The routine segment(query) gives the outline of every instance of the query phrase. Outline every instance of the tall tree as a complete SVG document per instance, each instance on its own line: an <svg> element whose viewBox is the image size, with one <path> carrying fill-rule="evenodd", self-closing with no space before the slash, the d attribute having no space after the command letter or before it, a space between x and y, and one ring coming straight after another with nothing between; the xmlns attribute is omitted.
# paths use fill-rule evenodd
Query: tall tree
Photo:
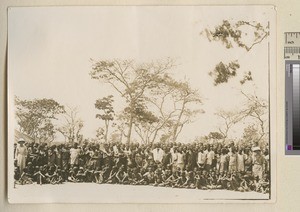
<svg viewBox="0 0 300 212"><path fill-rule="evenodd" d="M164 75L164 77L159 79L156 87L152 88L150 97L146 99L155 109L155 114L159 114L159 121L155 123L155 127L153 129L153 135L152 142L154 141L159 132L164 131L164 139L168 138L173 141L176 141L183 128L186 124L191 123L198 113L205 112L195 105L202 103L201 98L197 90L192 89L190 85L187 81L182 82L174 80L173 78L168 75Z"/></svg>
<svg viewBox="0 0 300 212"><path fill-rule="evenodd" d="M135 131L140 138L143 142L143 143L147 144L151 142L152 142L151 138L154 131L155 127L159 121L159 118L151 111L150 111L146 105L146 102L143 97L143 99L140 99L140 100L136 107L134 112L135 114L135 121L134 119L135 127Z"/></svg>
<svg viewBox="0 0 300 212"><path fill-rule="evenodd" d="M96 118L98 118L104 121L105 125L105 130L104 139L107 143L108 139L108 133L110 121L113 121L114 119L114 111L112 103L113 103L113 97L114 96L110 95L97 100L96 99L95 108L101 111L100 112L99 114L96 114Z"/></svg>
<svg viewBox="0 0 300 212"><path fill-rule="evenodd" d="M145 91L150 88L155 86L155 79L164 75L166 71L173 67L173 61L169 60L165 62L136 63L132 60L107 60L93 61L92 71L90 73L92 79L100 80L100 82L106 83L113 87L126 101L127 105L124 111L128 114L127 119L127 123L128 129L126 135L128 144L131 140L131 137L134 121L136 115L135 110L140 98L143 98Z"/></svg>
<svg viewBox="0 0 300 212"><path fill-rule="evenodd" d="M224 141L228 137L230 130L237 124L243 120L249 125L245 129L246 137L249 138L249 133L255 134L258 142L264 141L264 139L268 133L268 106L267 102L263 99L259 98L255 95L247 94L242 91L241 92L246 99L245 103L241 107L237 109L227 111L223 110L219 110L216 115L223 120L223 124L219 128L219 132L223 135Z"/></svg>
<svg viewBox="0 0 300 212"><path fill-rule="evenodd" d="M76 143L81 143L83 136L81 133L81 131L84 125L82 120L79 118L78 117L78 111L76 107L72 108L73 107L66 107L66 111L63 115L63 117L64 123L63 121L62 126L58 127L57 130L59 132L64 136L66 141L71 143L78 142Z"/></svg>
<svg viewBox="0 0 300 212"><path fill-rule="evenodd" d="M221 126L220 126L218 130L222 134L223 140L224 141L227 139L230 131L235 125L243 119L245 118L246 114L238 110L227 111L223 110L219 110L219 111L215 113L223 122Z"/></svg>
<svg viewBox="0 0 300 212"><path fill-rule="evenodd" d="M57 115L65 112L64 107L54 100L52 99L46 99L22 100L15 96L16 115L18 124L22 133L24 133L33 138L35 142L49 141L53 141L55 134L55 129L54 125L52 121L57 119Z"/></svg>
<svg viewBox="0 0 300 212"><path fill-rule="evenodd" d="M202 103L201 99L197 90L193 90L187 82L183 82L176 83L178 82L173 82L175 87L177 88L178 92L174 99L174 110L178 111L178 115L175 120L173 130L172 141L176 141L184 126L186 124L191 122L193 117L200 112L203 113L204 111L200 109L193 109L189 107L191 104L195 104Z"/></svg>
<svg viewBox="0 0 300 212"><path fill-rule="evenodd" d="M254 122L254 127L256 128L258 136L257 142L259 142L263 141L266 137L268 133L269 122L268 121L268 105L267 101L261 98L259 98L255 95L247 94L245 92L241 91L241 92L244 96L246 99L245 109L243 111L244 114L250 119Z"/></svg>
<svg viewBox="0 0 300 212"><path fill-rule="evenodd" d="M243 120L247 121L249 125L245 129L245 135L248 139L251 134L256 136L258 141L264 140L266 136L268 123L267 122L267 104L264 100L252 95L246 94L242 92L247 101L237 109L229 111L221 110L215 114L224 122L220 128L219 126L219 131L222 135L224 140L228 139L229 133L234 126ZM232 48L243 48L248 52L261 43L269 36L269 24L264 26L260 23L254 21L250 22L246 21L240 21L234 22L225 20L213 29L205 29L206 35L209 41L218 41L225 45L227 49ZM238 74L237 70L240 68L239 62L236 59L228 64L221 62L216 65L213 71L208 74L214 78L214 85L216 86L223 83L228 83L230 78L235 78ZM252 71L244 72L239 84L243 85L248 81L253 81Z"/></svg>

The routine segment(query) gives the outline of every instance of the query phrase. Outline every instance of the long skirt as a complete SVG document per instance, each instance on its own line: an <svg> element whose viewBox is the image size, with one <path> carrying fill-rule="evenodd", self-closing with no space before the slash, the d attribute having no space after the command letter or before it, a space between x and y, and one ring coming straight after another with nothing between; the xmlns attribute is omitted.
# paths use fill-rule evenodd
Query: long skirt
<svg viewBox="0 0 300 212"><path fill-rule="evenodd" d="M20 170L20 174L22 174L24 167L25 169L26 163L26 157L23 155L19 154L17 157L17 164Z"/></svg>

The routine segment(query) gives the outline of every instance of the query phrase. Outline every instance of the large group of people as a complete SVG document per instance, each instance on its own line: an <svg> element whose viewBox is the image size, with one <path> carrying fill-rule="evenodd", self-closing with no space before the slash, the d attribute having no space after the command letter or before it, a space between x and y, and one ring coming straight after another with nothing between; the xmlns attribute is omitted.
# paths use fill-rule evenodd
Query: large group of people
<svg viewBox="0 0 300 212"><path fill-rule="evenodd" d="M232 143L225 145L221 143L188 143L188 144L177 142L164 143L142 144L136 143L124 144L119 142L101 143L86 143L80 144L76 143L70 144L49 145L45 143L26 143L24 139L20 139L14 147L15 159L15 183L20 184L29 184L34 183L41 184L58 184L66 182L81 183L85 182L117 184L142 185L146 185L181 188L198 189L224 189L238 191L255 191L265 193L269 193L270 183L269 149L268 146L262 148L257 145L236 145Z"/></svg>

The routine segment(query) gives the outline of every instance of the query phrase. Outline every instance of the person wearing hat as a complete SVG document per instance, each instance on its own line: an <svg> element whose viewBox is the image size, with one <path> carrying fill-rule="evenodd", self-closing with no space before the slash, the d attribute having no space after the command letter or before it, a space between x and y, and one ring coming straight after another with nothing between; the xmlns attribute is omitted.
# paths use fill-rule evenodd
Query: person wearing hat
<svg viewBox="0 0 300 212"><path fill-rule="evenodd" d="M26 160L28 152L27 147L23 144L25 144L25 140L22 138L21 137L18 141L18 145L16 149L15 156L15 157L17 161L17 166L18 166L20 170L20 174L22 174L24 169L26 165Z"/></svg>

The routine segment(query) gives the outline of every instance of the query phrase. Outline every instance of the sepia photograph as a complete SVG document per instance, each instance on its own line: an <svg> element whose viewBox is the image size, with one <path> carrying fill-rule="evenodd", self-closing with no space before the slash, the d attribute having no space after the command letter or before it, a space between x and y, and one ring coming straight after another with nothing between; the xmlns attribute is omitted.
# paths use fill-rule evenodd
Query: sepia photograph
<svg viewBox="0 0 300 212"><path fill-rule="evenodd" d="M9 7L8 14L8 199L11 203L165 203L240 202L268 202L273 200L276 188L275 139L276 132L272 124L276 104L274 88L276 69L276 13L273 6L68 6L64 7Z"/></svg>

